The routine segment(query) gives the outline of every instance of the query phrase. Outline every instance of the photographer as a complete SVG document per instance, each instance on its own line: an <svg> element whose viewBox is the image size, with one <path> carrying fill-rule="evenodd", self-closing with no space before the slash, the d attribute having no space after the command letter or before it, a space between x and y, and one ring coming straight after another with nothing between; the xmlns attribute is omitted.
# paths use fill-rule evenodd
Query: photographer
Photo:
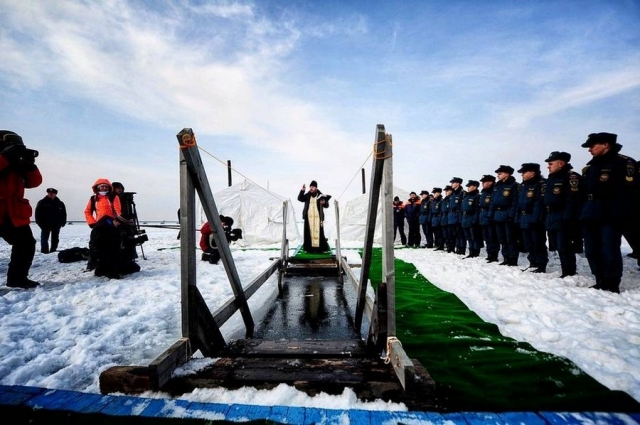
<svg viewBox="0 0 640 425"><path fill-rule="evenodd" d="M32 208L24 195L25 188L36 188L42 183L42 176L35 163L35 159L38 155L37 151L26 148L21 137L14 132L6 130L0 130L0 235L12 248L7 274L7 286L27 289L38 287L39 283L29 279L28 274L36 251L36 242L29 224L32 213Z"/></svg>
<svg viewBox="0 0 640 425"><path fill-rule="evenodd" d="M125 188L123 184L119 182L112 182L113 192L120 200L122 213L121 215L124 220L118 228L120 235L120 248L117 260L118 268L119 272L124 275L141 271L140 265L135 261L138 257L136 246L140 245L149 239L144 231L139 229L137 213L133 199L134 192L125 192Z"/></svg>
<svg viewBox="0 0 640 425"><path fill-rule="evenodd" d="M221 257L214 238L213 235L213 230L208 222L205 222L200 231L201 232L200 247L203 250L202 261L208 261L212 264L217 264ZM231 217L220 215L220 218L227 242L231 244L232 241L237 241L238 239L242 239L242 229L232 229L234 221Z"/></svg>

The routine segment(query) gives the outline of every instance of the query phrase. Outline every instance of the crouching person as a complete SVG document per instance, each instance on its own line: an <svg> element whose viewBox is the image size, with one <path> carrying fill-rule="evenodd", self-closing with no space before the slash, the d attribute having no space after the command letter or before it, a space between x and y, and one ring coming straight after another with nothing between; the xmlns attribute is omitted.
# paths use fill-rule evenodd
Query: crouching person
<svg viewBox="0 0 640 425"><path fill-rule="evenodd" d="M209 223L210 222L205 222L201 229L200 247L203 252L202 257L202 261L207 261L212 264L216 264L220 261L221 256L216 244L214 236L214 231ZM234 221L231 217L220 215L221 222L225 235L228 244L239 239L242 239L242 229L232 229Z"/></svg>
<svg viewBox="0 0 640 425"><path fill-rule="evenodd" d="M118 270L118 256L120 248L119 218L121 214L121 206L119 198L113 195L113 189L109 180L101 178L96 181L92 187L94 194L90 199L85 209L85 218L91 230L89 245L90 257L88 269L94 269L95 276L105 276L109 278L119 279L122 277Z"/></svg>

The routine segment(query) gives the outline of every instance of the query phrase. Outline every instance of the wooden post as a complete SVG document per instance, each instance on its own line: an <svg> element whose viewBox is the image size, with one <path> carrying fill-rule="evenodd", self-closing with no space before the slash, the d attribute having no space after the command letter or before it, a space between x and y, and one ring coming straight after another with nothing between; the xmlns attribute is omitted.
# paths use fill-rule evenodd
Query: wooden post
<svg viewBox="0 0 640 425"><path fill-rule="evenodd" d="M229 160L227 161L228 173L228 187L231 187L232 185L232 172L231 161Z"/></svg>
<svg viewBox="0 0 640 425"><path fill-rule="evenodd" d="M382 180L382 174L384 163L384 156L386 140L384 125L377 124L374 146L374 159L372 167L373 169L370 186L369 204L367 216L367 222L365 231L365 235L359 291L355 314L355 326L358 330L361 328L369 274L369 270L371 262L372 248L375 230L375 225L380 194L380 188Z"/></svg>
<svg viewBox="0 0 640 425"><path fill-rule="evenodd" d="M188 177L198 194L208 221L213 231L213 236L221 256L222 261L245 324L247 337L252 337L255 327L247 302L231 253L207 177L196 145L195 136L191 128L184 128L177 136L183 158L185 159ZM185 249L195 250L195 243L190 247Z"/></svg>
<svg viewBox="0 0 640 425"><path fill-rule="evenodd" d="M383 252L382 277L382 281L386 283L387 307L387 337L396 336L395 294L394 240L393 223L393 210L392 206L393 192L393 163L392 159L393 151L392 135L388 134L385 146L384 161L382 192L382 246Z"/></svg>
<svg viewBox="0 0 640 425"><path fill-rule="evenodd" d="M364 194L366 193L365 178L365 169L363 168L361 169L362 187L362 194Z"/></svg>

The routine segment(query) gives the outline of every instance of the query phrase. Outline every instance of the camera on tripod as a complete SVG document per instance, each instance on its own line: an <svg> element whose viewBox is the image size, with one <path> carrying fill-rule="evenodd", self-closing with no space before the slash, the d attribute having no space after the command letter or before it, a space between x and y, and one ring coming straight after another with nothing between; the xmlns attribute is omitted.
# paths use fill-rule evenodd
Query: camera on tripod
<svg viewBox="0 0 640 425"><path fill-rule="evenodd" d="M124 192L120 194L122 217L130 222L130 231L126 236L127 242L133 245L139 246L149 240L145 230L141 229L140 227L133 195L137 192Z"/></svg>

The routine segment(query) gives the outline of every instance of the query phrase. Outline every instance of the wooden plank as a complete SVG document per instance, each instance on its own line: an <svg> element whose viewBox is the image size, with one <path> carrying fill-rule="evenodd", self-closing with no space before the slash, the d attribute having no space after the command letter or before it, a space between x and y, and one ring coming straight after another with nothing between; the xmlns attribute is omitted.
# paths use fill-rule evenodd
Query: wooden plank
<svg viewBox="0 0 640 425"><path fill-rule="evenodd" d="M414 379L415 372L414 365L407 355L398 339L393 338L388 341L389 358L397 377L405 390L409 388L408 387Z"/></svg>
<svg viewBox="0 0 640 425"><path fill-rule="evenodd" d="M250 282L245 290L245 296L247 300L270 278L273 273L279 269L280 265L280 259L276 259L259 275ZM213 314L214 321L218 327L221 327L238 309L237 303L235 298L231 298L216 310Z"/></svg>
<svg viewBox="0 0 640 425"><path fill-rule="evenodd" d="M369 281L369 275L377 211L380 193L380 187L382 180L382 174L384 163L382 156L384 151L385 133L384 125L378 124L376 128L375 140L373 149L375 153L372 166L373 171L371 177L369 203L367 217L364 245L362 257L362 267L359 281L360 285L355 314L355 320L356 328L360 329L362 321L367 288L363 285Z"/></svg>
<svg viewBox="0 0 640 425"><path fill-rule="evenodd" d="M172 374L175 369L188 361L192 354L189 338L181 338L168 349L150 363L149 368L149 387L156 391L170 379Z"/></svg>
<svg viewBox="0 0 640 425"><path fill-rule="evenodd" d="M227 357L231 356L238 357L287 358L325 358L329 357L338 358L354 358L371 357L371 353L364 342L360 340L265 340L250 339L252 340L238 340L228 345L222 355Z"/></svg>
<svg viewBox="0 0 640 425"><path fill-rule="evenodd" d="M148 367L138 366L115 366L105 370L100 374L99 379L100 392L103 394L116 393L138 394L152 389L150 382L150 371Z"/></svg>

